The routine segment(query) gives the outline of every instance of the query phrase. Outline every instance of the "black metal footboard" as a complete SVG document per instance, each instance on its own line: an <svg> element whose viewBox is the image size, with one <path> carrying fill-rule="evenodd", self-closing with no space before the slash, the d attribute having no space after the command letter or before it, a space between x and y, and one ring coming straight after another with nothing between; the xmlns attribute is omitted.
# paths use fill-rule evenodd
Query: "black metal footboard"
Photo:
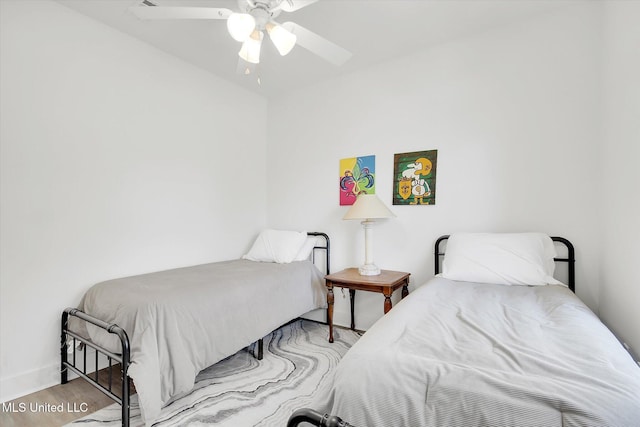
<svg viewBox="0 0 640 427"><path fill-rule="evenodd" d="M297 427L300 423L305 422L310 423L315 426L322 427L355 427L334 415L322 414L314 410L307 408L302 408L295 411L288 420L287 427Z"/></svg>
<svg viewBox="0 0 640 427"><path fill-rule="evenodd" d="M130 384L127 372L130 364L130 348L129 339L125 331L115 324L110 324L91 316L76 308L68 308L63 311L61 321L61 384L68 383L68 374L70 370L87 381L116 402L122 406L122 426L128 427L130 416ZM121 354L115 354L68 329L69 316L74 316L118 336L121 344ZM99 364L98 360L100 353L108 359L108 383L106 387L99 382ZM112 369L113 361L120 362L121 396L116 395L113 391ZM95 350L95 370L92 375L87 372L87 346ZM82 354L82 368L78 367L77 352L77 346L79 342L83 345ZM69 361L68 343L71 339L72 345L72 360Z"/></svg>
<svg viewBox="0 0 640 427"><path fill-rule="evenodd" d="M130 380L128 376L128 369L130 365L130 345L128 336L125 330L115 324L110 324L87 314L78 308L68 308L63 311L61 321L61 384L67 384L69 370L88 382L116 402L122 406L122 427L128 427L130 422L130 401L131 393ZM92 324L110 333L115 334L119 337L121 345L121 354L116 354L94 343L88 339L68 329L69 316L75 317ZM120 363L121 396L114 393L112 371L114 361ZM106 386L99 382L99 355L106 357L108 361L108 377ZM94 373L87 373L87 346L95 350ZM263 359L263 339L259 339L255 344L254 355L259 361ZM78 366L80 362L77 352L81 352L82 366ZM70 340L73 350L69 353L69 344ZM78 344L85 346L78 351ZM72 359L68 360L71 353Z"/></svg>

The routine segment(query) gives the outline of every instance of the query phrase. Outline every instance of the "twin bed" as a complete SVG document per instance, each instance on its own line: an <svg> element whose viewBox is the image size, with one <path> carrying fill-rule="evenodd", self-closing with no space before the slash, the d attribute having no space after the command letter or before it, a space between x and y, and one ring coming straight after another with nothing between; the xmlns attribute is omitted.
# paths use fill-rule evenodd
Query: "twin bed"
<svg viewBox="0 0 640 427"><path fill-rule="evenodd" d="M532 234L506 235L458 234L449 239L441 238L436 245L436 273L440 273L439 263L445 251L443 272L415 290L368 330L343 358L325 388L319 391L311 410L302 410L294 416L317 425L329 425L318 414L332 414L355 426L422 426L560 426L631 427L640 425L640 369L613 335L573 293L573 246L566 239L554 238L556 242L566 246L567 258L558 258L549 237ZM568 263L568 287L553 279L553 259Z"/></svg>
<svg viewBox="0 0 640 427"><path fill-rule="evenodd" d="M437 276L415 290L372 326L342 359L331 379L320 389L311 410L297 410L289 424L341 425L338 418L320 414L334 414L358 427L391 426L581 426L616 427L637 426L640 419L640 368L598 318L574 295L574 248L568 240L532 233L513 234L457 234L437 240L435 251ZM67 357L67 341L78 340L121 363L124 380L120 399L123 407L123 425L128 425L128 377L134 380L147 425L164 404L190 389L197 372L263 337L282 324L324 304L325 294L323 276L310 261L272 262L258 254L253 261L241 260L198 266L106 282L95 286L85 297L79 309L67 309L63 315L62 354L63 383L69 370L91 379ZM554 279L555 261L565 263L568 287ZM324 239L327 244L311 246L325 251L326 274L329 270L329 238L321 233L311 233ZM566 256L557 257L556 244L563 245ZM84 321L72 326L68 315Z"/></svg>
<svg viewBox="0 0 640 427"><path fill-rule="evenodd" d="M84 296L78 308L68 308L62 314L61 349L62 384L67 382L69 370L88 380L122 406L122 424L128 427L130 400L129 379L133 380L145 424L150 425L167 403L192 389L197 372L256 342L260 359L262 338L282 325L314 309L326 307L323 274L314 264L324 265L325 274L329 273L329 237L323 233L305 233L265 230L260 235L247 255L241 259L201 265L107 281L94 285ZM98 355L102 353L108 362L109 381L104 385L97 372L87 373L87 346L96 351L94 366L98 366ZM111 367L119 364L122 387L117 393L112 384ZM86 347L77 358L76 351L79 343Z"/></svg>

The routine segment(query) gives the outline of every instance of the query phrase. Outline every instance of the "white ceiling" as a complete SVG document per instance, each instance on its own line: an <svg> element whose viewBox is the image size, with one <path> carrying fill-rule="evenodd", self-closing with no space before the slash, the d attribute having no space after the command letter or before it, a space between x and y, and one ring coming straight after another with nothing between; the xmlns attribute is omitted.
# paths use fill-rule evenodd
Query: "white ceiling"
<svg viewBox="0 0 640 427"><path fill-rule="evenodd" d="M217 20L142 21L129 12L129 7L139 5L143 0L56 0L61 4L93 18L223 78L267 97L273 96L397 57L401 57L426 47L482 32L494 27L523 20L565 5L571 0L322 0L291 13L282 13L278 19L282 22L290 20L326 38L352 52L354 56L342 67L336 67L297 45L288 56L281 57L270 43L264 43L259 66L260 85L255 76L246 76L236 73L240 43L232 39L227 32L225 22ZM238 11L238 0L153 0L158 6L200 6L223 7Z"/></svg>

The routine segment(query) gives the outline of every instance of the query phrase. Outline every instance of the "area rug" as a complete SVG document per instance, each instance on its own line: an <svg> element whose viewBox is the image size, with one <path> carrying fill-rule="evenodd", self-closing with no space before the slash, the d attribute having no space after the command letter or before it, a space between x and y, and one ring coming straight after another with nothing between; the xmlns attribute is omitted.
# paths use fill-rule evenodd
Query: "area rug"
<svg viewBox="0 0 640 427"><path fill-rule="evenodd" d="M193 390L170 403L162 411L154 426L165 427L211 425L228 427L273 426L285 426L289 417L297 408L308 407L316 391L327 380L341 358L360 336L358 332L340 328L334 328L334 344L328 344L328 326L305 320L297 320L278 329L264 339L264 357L260 362L246 350L242 350L226 359L200 372ZM119 405L115 404L75 421L67 426L116 426L121 424ZM143 426L136 395L131 397L131 427Z"/></svg>

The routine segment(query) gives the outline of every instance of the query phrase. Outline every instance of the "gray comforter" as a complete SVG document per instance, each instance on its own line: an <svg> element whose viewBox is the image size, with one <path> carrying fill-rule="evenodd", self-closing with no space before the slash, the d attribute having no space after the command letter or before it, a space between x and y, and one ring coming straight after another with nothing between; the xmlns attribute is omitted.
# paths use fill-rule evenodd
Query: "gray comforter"
<svg viewBox="0 0 640 427"><path fill-rule="evenodd" d="M311 262L307 261L287 264L263 263L244 260L234 260L171 270L107 281L95 285L86 294L78 308L108 323L115 323L127 331L131 345L131 364L128 372L135 384L143 417L147 425L155 419L162 408L172 397L191 390L198 372L263 337L281 325L309 311L326 306L323 276ZM93 341L116 352L120 351L114 336L88 325L88 334Z"/></svg>
<svg viewBox="0 0 640 427"><path fill-rule="evenodd" d="M334 414L359 427L500 426L570 426L625 427L640 426L640 369L612 334L586 306L567 288L558 285L534 287L464 283L435 278L409 295L367 331L342 359L328 388L320 392L313 408L322 412Z"/></svg>

